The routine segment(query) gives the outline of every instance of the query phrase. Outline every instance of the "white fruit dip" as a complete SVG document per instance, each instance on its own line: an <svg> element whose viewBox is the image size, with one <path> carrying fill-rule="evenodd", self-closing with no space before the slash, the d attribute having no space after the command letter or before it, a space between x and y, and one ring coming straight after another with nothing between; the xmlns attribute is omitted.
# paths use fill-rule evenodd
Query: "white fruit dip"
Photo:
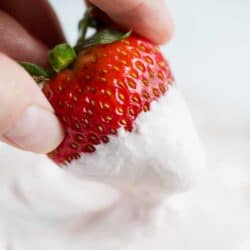
<svg viewBox="0 0 250 250"><path fill-rule="evenodd" d="M247 240L250 224L249 176L246 171L249 144L244 129L236 137L230 134L230 127L222 133L219 127L214 128L211 124L204 125L200 130L208 155L208 169L203 167L204 154L195 131L187 108L179 91L174 86L161 101L153 105L150 113L142 114L137 121L138 132L130 135L120 130L120 137L111 139L111 143L98 148L95 160L100 162L95 166L91 156L84 162L84 155L81 160L82 167L87 168L85 173L78 162L64 170L57 167L45 157L19 151L2 144L0 152L1 161L0 218L0 249L23 249L27 250L40 249L61 249L121 250L125 249L138 250L164 249L168 248L181 250L216 249L235 250L242 242ZM109 168L97 158L111 153L112 149L120 152L121 157L109 158L109 162L121 164L119 170L115 167ZM140 168L135 167L136 175L131 169L135 163L130 157L133 153L127 150L136 147L141 146L135 155ZM128 162L128 169L120 163L119 159ZM85 181L90 176L99 182ZM158 114L162 117L157 124L156 119ZM101 183L103 182L111 183L112 187ZM121 158L124 150L127 158ZM203 120L197 120L199 127ZM149 161L154 157L154 164ZM206 111L202 105L202 113ZM159 166L154 170L155 164ZM128 187L133 187L131 192ZM153 129L156 125L158 130ZM122 141L126 142L123 146Z"/></svg>
<svg viewBox="0 0 250 250"><path fill-rule="evenodd" d="M83 154L81 158L72 162L66 169L78 176L112 184L122 188L135 189L141 189L154 192L172 193L186 188L204 172L205 164L205 154L198 137L195 129L188 109L181 94L175 86L169 86L168 90L165 96L161 97L159 101L154 101L149 112L142 112L136 119L132 133L127 132L123 129L119 130L118 136L113 136L108 144L103 144L97 147L97 151L93 154Z"/></svg>

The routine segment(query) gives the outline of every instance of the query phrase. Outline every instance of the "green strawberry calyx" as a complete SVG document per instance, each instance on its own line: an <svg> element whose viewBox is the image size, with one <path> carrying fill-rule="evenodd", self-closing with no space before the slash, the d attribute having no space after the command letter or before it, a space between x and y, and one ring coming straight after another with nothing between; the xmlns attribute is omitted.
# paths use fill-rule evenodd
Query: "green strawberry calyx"
<svg viewBox="0 0 250 250"><path fill-rule="evenodd" d="M108 44L113 43L127 38L132 34L132 30L124 32L125 31L120 31L117 27L113 28L107 27L109 25L104 25L100 20L92 14L101 11L95 7L88 7L83 17L80 21L78 26L80 34L77 42L74 48L67 43L63 43L55 46L49 53L49 63L52 69L49 70L45 69L38 65L28 62L18 62L38 83L46 81L50 79L55 74L71 66L74 62L79 52L89 47L94 46ZM91 36L87 38L88 29L93 28L97 31Z"/></svg>

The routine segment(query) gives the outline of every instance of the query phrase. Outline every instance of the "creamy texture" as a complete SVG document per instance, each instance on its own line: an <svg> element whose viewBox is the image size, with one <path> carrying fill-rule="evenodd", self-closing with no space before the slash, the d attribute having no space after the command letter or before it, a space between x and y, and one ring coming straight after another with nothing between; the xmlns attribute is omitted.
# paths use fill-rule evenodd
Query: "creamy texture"
<svg viewBox="0 0 250 250"><path fill-rule="evenodd" d="M9 181L4 180L8 191L0 195L4 204L0 216L12 216L7 220L3 220L2 226L3 239L7 239L6 245L11 249L21 245L25 250L34 249L67 249L71 248L76 249L124 249L125 244L132 249L137 249L139 244L143 243L144 234L152 234L151 240L161 235L158 225L165 218L165 201L178 191L184 191L200 180L205 169L205 154L195 130L188 110L182 96L176 87L170 86L165 96L161 98L159 102L153 102L150 112L141 113L137 119L132 134L120 129L118 136L114 136L108 144L100 145L94 154L83 154L81 158L62 170L47 159L31 168L25 165L17 171L11 170ZM43 241L38 247L36 242L42 237ZM90 182L86 179L98 181L99 183ZM68 172L73 173L77 178L71 176ZM32 239L28 236L32 232ZM62 238L64 245L60 245Z"/></svg>
<svg viewBox="0 0 250 250"><path fill-rule="evenodd" d="M104 144L97 146L97 151L93 154L83 154L79 160L74 160L67 169L69 171L83 177L111 184L122 188L135 189L141 189L146 191L170 193L186 189L204 172L205 164L205 154L193 125L190 114L188 110L181 94L174 86L169 86L167 93L157 102L153 102L151 106L150 112L142 112L136 119L132 133L127 132L120 128L118 136L113 136L108 144Z"/></svg>
<svg viewBox="0 0 250 250"><path fill-rule="evenodd" d="M138 187L141 187L142 181L138 182L138 185L133 192L114 183L115 190L105 185L84 180L87 174L81 175L76 178L65 171L57 167L46 158L30 154L28 159L25 153L3 146L1 150L1 160L2 166L9 166L1 169L0 180L2 184L0 192L0 249L50 250L80 250L84 249L99 250L136 250L140 249L149 250L155 249L164 250L169 247L174 250L212 250L248 250L247 238L250 227L250 218L249 211L250 207L249 190L250 176L244 168L243 161L240 168L235 168L235 163L247 155L249 145L244 129L236 137L230 137L230 129L223 134L218 128L213 129L210 125L203 137L209 156L209 171L202 170L201 164L192 167L181 164L178 170L173 170L166 164L166 169L172 172L172 177L176 178L176 182L171 182L171 178L163 173L153 175L162 181L159 190L164 191L162 196L157 200L153 199L158 192L153 192L148 200L148 192L138 192ZM175 116L175 124L186 117L185 125L191 129L192 134L188 138L197 140L188 111L179 92L174 87L160 104L169 103L169 108L163 107L156 103L152 108L152 114L147 113L139 117L137 125L158 113L169 115L170 111L178 111L178 120ZM181 179L190 183L194 178L198 181L189 191L173 195L173 191L183 188ZM127 188L132 178L123 178L118 174L113 176L125 183ZM144 173L143 177L148 181L148 187L153 188L156 183ZM123 139L134 135L121 133ZM168 180L175 185L164 184ZM93 177L101 180L100 174ZM187 151L181 151L181 158ZM189 161L199 161L199 157ZM200 174L200 170L205 171L205 175ZM177 133L171 136L179 138ZM202 104L202 112L206 111ZM235 145L230 148L227 144ZM73 166L67 169L72 171ZM188 144L191 142L183 141ZM168 188L172 191L167 192Z"/></svg>

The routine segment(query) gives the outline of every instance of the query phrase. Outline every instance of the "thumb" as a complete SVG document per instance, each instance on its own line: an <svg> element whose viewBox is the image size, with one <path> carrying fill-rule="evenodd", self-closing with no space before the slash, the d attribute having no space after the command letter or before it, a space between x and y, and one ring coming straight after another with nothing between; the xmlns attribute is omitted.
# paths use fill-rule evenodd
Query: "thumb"
<svg viewBox="0 0 250 250"><path fill-rule="evenodd" d="M0 122L0 140L24 150L40 153L46 153L51 151L56 148L63 138L63 133L59 122L54 113L52 108L32 78L15 62L5 55L0 53Z"/></svg>

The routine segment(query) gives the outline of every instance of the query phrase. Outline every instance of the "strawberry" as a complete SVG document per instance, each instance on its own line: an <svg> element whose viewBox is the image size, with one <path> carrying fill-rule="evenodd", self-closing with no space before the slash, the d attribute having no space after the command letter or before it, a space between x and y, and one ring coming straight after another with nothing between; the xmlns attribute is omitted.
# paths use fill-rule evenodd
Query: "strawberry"
<svg viewBox="0 0 250 250"><path fill-rule="evenodd" d="M51 74L37 66L26 63L21 64L30 72L44 82L43 91L54 109L56 114L60 120L65 131L65 137L60 146L48 155L59 165L69 163L74 159L78 158L85 153L94 153L97 149L99 144L109 142L110 136L118 136L118 130L122 128L133 133L134 123L140 113L150 111L150 106L153 101L157 101L168 89L168 85L173 83L173 77L166 61L156 45L134 33L128 32L124 34L115 30L101 29L92 37L85 40L86 28L92 21L89 10L83 21L82 35L74 49L65 44L57 46L50 54L50 61L55 72Z"/></svg>

